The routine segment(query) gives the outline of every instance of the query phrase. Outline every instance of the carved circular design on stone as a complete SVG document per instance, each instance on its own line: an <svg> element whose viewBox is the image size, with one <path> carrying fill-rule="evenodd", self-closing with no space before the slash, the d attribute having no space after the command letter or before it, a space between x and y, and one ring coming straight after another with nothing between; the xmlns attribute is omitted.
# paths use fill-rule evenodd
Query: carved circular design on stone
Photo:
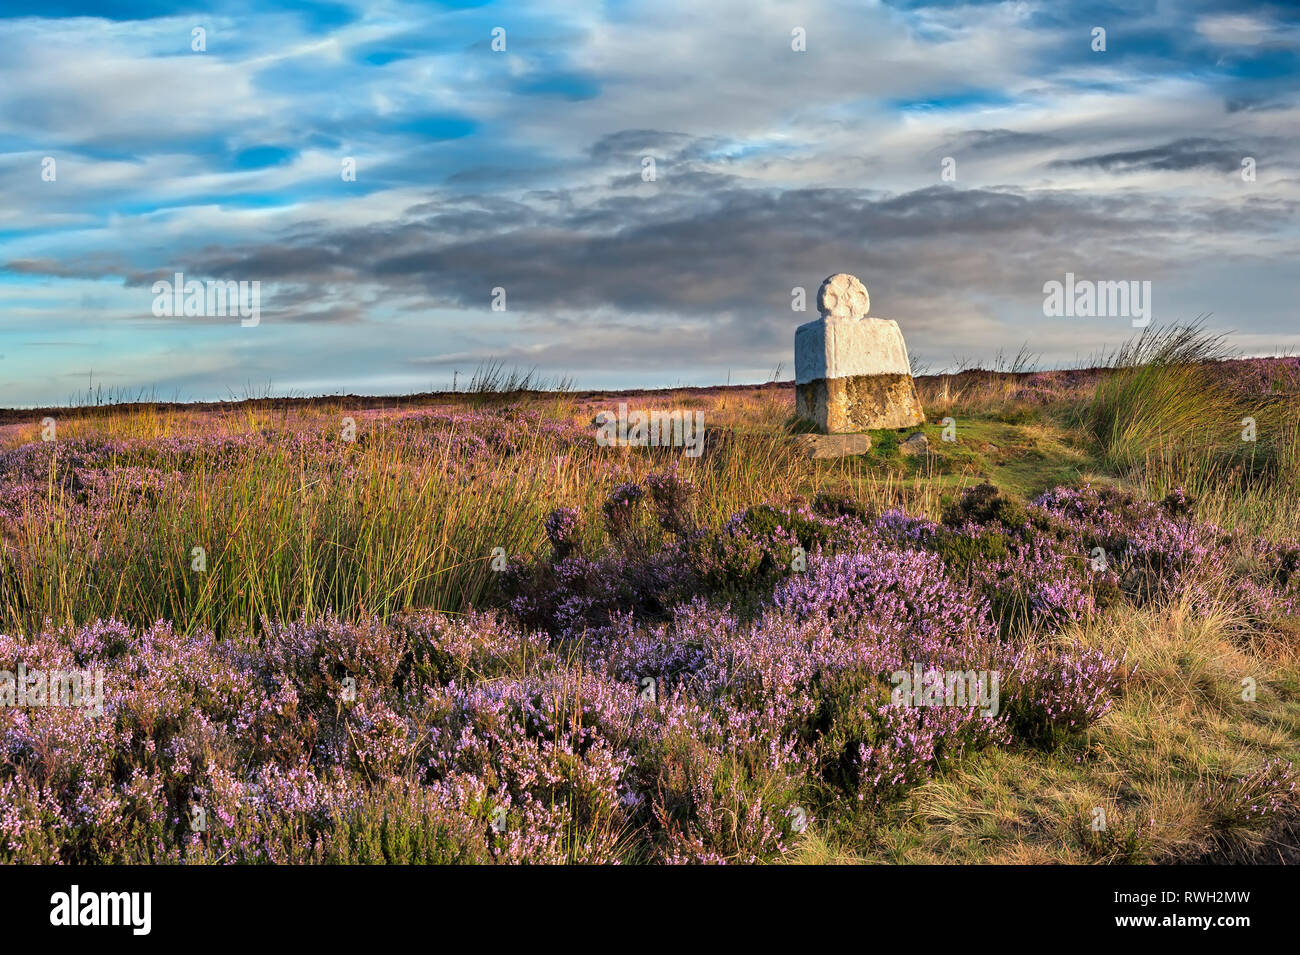
<svg viewBox="0 0 1300 955"><path fill-rule="evenodd" d="M819 288L817 302L820 313L828 318L841 319L863 319L867 317L870 301L868 292L864 284L856 277L847 273L837 273L826 278Z"/></svg>

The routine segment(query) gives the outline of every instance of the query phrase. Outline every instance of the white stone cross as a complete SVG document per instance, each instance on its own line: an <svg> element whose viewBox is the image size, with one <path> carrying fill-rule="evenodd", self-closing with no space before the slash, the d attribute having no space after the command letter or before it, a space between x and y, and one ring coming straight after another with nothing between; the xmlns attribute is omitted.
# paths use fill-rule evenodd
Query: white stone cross
<svg viewBox="0 0 1300 955"><path fill-rule="evenodd" d="M925 421L911 376L905 342L896 321L867 317L871 301L865 285L853 275L838 272L823 281L816 296L821 317L798 327L795 333L796 410L828 433L858 432L871 429L908 427Z"/></svg>

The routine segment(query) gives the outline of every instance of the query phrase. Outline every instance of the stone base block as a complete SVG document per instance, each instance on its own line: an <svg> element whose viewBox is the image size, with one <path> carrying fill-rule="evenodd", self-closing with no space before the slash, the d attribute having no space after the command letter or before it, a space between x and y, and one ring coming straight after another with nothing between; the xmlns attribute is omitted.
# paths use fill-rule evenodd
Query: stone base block
<svg viewBox="0 0 1300 955"><path fill-rule="evenodd" d="M908 374L877 374L818 379L796 386L796 410L799 415L814 422L820 429L831 434L856 432L877 429L899 429L924 423L925 419L912 377Z"/></svg>

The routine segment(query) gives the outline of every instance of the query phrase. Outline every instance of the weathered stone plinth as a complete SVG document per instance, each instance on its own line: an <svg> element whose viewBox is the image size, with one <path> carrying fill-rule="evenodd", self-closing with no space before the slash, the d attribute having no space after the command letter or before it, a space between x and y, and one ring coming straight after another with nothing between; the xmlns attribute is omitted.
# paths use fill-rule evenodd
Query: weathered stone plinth
<svg viewBox="0 0 1300 955"><path fill-rule="evenodd" d="M874 374L815 380L811 382L796 385L796 410L799 415L814 422L829 435L879 429L900 429L924 423L925 419L911 376L898 374Z"/></svg>
<svg viewBox="0 0 1300 955"><path fill-rule="evenodd" d="M896 322L865 317L870 300L864 285L854 277L840 272L824 281L817 297L821 318L798 327L795 334L796 412L830 434L902 428L924 423L925 419L911 375L904 339Z"/></svg>

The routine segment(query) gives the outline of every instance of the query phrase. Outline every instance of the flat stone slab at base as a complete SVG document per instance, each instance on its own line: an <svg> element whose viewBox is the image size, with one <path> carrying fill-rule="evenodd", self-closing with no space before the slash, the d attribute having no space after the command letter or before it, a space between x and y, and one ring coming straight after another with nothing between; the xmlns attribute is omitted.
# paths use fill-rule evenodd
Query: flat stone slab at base
<svg viewBox="0 0 1300 955"><path fill-rule="evenodd" d="M797 436L796 441L801 450L811 459L831 459L858 455L868 452L872 445L870 436L865 434L829 434L823 435L804 434Z"/></svg>
<svg viewBox="0 0 1300 955"><path fill-rule="evenodd" d="M796 384L796 413L814 422L830 435L878 429L898 429L924 424L925 418L912 377L904 372L817 379L809 382Z"/></svg>

